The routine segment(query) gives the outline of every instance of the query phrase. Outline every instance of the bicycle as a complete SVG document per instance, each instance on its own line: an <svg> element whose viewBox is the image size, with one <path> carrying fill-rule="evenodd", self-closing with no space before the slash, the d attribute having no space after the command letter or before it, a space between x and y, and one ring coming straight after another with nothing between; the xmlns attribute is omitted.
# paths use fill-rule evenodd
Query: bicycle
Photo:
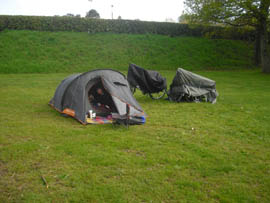
<svg viewBox="0 0 270 203"><path fill-rule="evenodd" d="M157 100L163 98L167 93L167 85L166 78L162 76L159 72L151 70L146 70L134 64L130 64L129 67L128 72L127 79L130 85L130 89L133 94L137 91L135 90L138 89L144 94L148 94L152 99Z"/></svg>

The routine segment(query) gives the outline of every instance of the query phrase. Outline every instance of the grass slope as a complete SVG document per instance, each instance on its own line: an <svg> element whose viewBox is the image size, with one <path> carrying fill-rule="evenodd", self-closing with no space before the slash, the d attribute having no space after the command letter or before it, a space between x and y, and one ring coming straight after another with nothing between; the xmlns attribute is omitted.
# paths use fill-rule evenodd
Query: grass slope
<svg viewBox="0 0 270 203"><path fill-rule="evenodd" d="M186 37L172 37L156 35L139 35L117 34L106 33L96 34L92 34L73 32L49 32L27 31L7 31L0 32L0 73L43 73L66 72L82 72L96 68L113 68L122 70L126 70L130 61L148 69L165 70L174 70L180 66L192 70L216 69L218 70L252 68L253 49L251 45L241 41L223 40L213 40L204 38Z"/></svg>
<svg viewBox="0 0 270 203"><path fill-rule="evenodd" d="M135 96L148 115L147 124L140 126L133 126L128 129L110 125L93 125L83 126L73 119L63 117L47 105L59 82L68 74L0 74L0 202L179 202L270 202L270 135L270 93L265 91L270 89L269 77L256 72L198 72L217 81L217 87L219 92L218 103L214 105L207 103L171 103L165 100L155 101L137 92ZM169 83L176 71L163 71L162 74L167 77ZM45 178L48 184L48 189L41 178ZM65 35L66 33L52 33L52 35ZM44 34L39 32L36 36ZM16 34L11 32L7 34Z"/></svg>

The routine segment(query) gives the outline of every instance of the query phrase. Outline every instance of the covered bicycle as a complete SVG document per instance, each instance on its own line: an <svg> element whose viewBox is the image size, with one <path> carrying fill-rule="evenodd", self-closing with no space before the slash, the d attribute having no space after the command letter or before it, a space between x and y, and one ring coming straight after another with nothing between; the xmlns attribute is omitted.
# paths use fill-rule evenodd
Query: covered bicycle
<svg viewBox="0 0 270 203"><path fill-rule="evenodd" d="M162 76L159 72L151 70L147 70L134 64L130 64L129 66L127 78L128 82L129 82L132 93L135 93L136 89L137 89L141 90L143 94L147 94L153 99L161 99L166 94L167 90L167 85L166 78Z"/></svg>
<svg viewBox="0 0 270 203"><path fill-rule="evenodd" d="M200 102L204 101L207 102L216 103L217 99L218 93L216 89L216 82L208 78L202 76L183 69L182 68L178 68L178 69L168 92L168 97L170 101L181 102Z"/></svg>

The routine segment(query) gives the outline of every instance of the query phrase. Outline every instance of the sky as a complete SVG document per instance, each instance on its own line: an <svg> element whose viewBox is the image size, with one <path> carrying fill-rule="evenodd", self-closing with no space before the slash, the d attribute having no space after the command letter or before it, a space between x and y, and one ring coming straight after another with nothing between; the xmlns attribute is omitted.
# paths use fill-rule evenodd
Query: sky
<svg viewBox="0 0 270 203"><path fill-rule="evenodd" d="M137 19L149 21L159 21L163 22L167 19L173 19L176 23L178 18L184 9L183 0L92 0L92 2L88 0L0 0L0 15L28 15L51 16L58 15L62 16L68 13L80 14L83 18L88 10L93 9L97 10L101 17L107 19L112 18L112 10L114 18L121 16L122 19ZM112 9L111 5L114 5Z"/></svg>

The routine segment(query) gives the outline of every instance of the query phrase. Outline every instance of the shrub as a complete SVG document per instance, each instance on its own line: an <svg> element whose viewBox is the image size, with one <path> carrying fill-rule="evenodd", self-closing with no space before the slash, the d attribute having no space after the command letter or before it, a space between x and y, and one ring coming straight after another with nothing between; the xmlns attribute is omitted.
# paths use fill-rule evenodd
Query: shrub
<svg viewBox="0 0 270 203"><path fill-rule="evenodd" d="M202 37L230 39L239 40L254 40L254 31L250 29L231 28L216 26L208 26L181 24L177 23L155 22L124 20L113 20L81 18L72 18L65 16L62 17L58 16L51 17L39 16L18 16L0 15L0 30L6 29L19 30L27 30L50 31L64 31L87 32L91 33L110 32L117 33L140 34L156 34L172 36L193 36Z"/></svg>

